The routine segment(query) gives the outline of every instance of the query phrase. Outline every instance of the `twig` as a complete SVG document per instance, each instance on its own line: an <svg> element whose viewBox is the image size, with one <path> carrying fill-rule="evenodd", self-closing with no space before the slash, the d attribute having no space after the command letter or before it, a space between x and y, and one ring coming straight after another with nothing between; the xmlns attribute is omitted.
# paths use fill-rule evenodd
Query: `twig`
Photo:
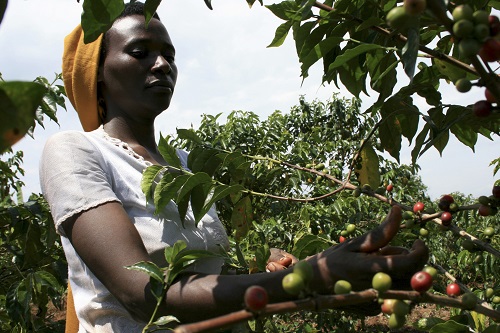
<svg viewBox="0 0 500 333"><path fill-rule="evenodd" d="M384 298L393 299L410 300L417 303L430 303L462 309L471 310L464 305L459 298L455 298L444 296L440 296L429 293L421 293L414 291L408 291L390 290L380 294L375 289L368 289L343 295L320 295L299 300L268 304L260 313L253 313L246 310L242 310L218 317L202 321L195 323L182 325L173 330L173 333L199 333L214 332L222 328L228 328L238 323L256 318L269 316L281 313L287 313L305 310L308 311L317 311L321 309L332 309L372 302L380 297ZM472 310L485 315L496 321L500 320L500 312L478 304Z"/></svg>
<svg viewBox="0 0 500 333"><path fill-rule="evenodd" d="M419 45L419 50L436 58L449 63L458 67L466 71L475 75L480 76L475 68L450 56L440 52L436 50L431 49L423 45ZM403 35L399 33L395 34L391 31L387 29L383 28L379 26L372 26L371 29L386 35L389 36L394 36L399 41L405 43L407 42L407 38ZM312 5L318 8L329 12L333 12L336 10L331 7L317 1ZM361 23L364 21L350 14L342 13L342 16L354 21Z"/></svg>

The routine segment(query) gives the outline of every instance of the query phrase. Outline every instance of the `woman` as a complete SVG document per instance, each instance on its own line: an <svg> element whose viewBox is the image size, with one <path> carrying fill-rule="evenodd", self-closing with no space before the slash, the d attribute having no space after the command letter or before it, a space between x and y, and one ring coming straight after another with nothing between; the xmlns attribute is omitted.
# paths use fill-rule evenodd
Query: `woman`
<svg viewBox="0 0 500 333"><path fill-rule="evenodd" d="M176 83L175 49L165 27L156 15L146 28L141 3L136 2L125 10L103 37L90 44L83 44L81 27L77 27L66 39L63 60L63 77L68 97L78 113L85 132L75 131L60 132L49 139L44 150L40 170L42 190L49 204L69 264L69 277L79 322L79 332L140 332L153 313L156 304L151 294L148 274L123 268L141 261L151 261L164 266L164 248L184 239L189 247L216 251L228 245L227 236L213 208L196 227L191 213L182 226L175 204L171 202L159 216L153 214L155 208L148 204L140 188L142 172L150 164L166 165L156 145L154 125L155 118L169 106ZM385 270L397 280L408 281L411 275L426 263L428 255L426 246L417 241L412 251L385 247L397 231L401 220L401 209L393 207L384 226L363 236L308 258L315 272L313 285L318 293L330 293L335 280L344 279L350 280L356 290L370 287L373 273ZM261 285L268 290L271 303L290 299L281 286L281 280L287 272L277 262L268 266L271 272L248 275L220 275L221 262L215 258L197 263L190 271L178 278L168 291L158 315L173 315L183 323L201 320L241 309L244 291L251 285ZM181 160L186 161L186 153L178 152Z"/></svg>

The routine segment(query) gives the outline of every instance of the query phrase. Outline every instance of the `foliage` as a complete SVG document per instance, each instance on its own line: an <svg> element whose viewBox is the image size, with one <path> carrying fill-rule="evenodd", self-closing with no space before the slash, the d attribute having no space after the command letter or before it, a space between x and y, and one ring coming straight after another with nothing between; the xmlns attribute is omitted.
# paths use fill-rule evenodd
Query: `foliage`
<svg viewBox="0 0 500 333"><path fill-rule="evenodd" d="M45 77L38 77L32 82L0 82L0 107L2 142L0 148L0 227L2 231L0 235L0 330L12 332L55 332L64 330L64 321L57 321L51 317L55 309L63 309L65 305L64 296L67 284L67 266L59 238L55 231L53 221L47 204L42 196L33 194L23 203L21 176L25 175L22 167L23 159L23 151L13 152L9 147L26 134L32 136L34 128L37 124L43 127L44 115L57 122L56 112L58 107L65 107L64 97L64 87L55 83L62 78L57 74L53 82L49 82ZM17 197L17 203L13 200Z"/></svg>
<svg viewBox="0 0 500 333"><path fill-rule="evenodd" d="M185 241L179 240L173 246L165 248L164 255L168 265L165 267L159 267L151 262L139 262L126 268L132 270L142 271L150 276L151 291L157 302L157 309L164 300L166 292L178 275L182 273L186 268L200 259L222 257L212 252L204 250L187 250ZM172 322L178 322L177 318L170 316L164 316L152 321L157 316L153 314L150 321L146 326L142 332L146 332L150 330L154 332L158 326L164 327L170 326Z"/></svg>
<svg viewBox="0 0 500 333"><path fill-rule="evenodd" d="M240 196L232 195L217 202L221 218L232 235L232 258L228 268L244 273L264 270L267 250L272 246L287 250L299 258L304 258L338 242L340 235L354 237L378 225L386 213L387 205L375 194L409 205L417 201L425 201L427 214L435 214L439 211L438 202L431 202L418 175L418 166L411 167L388 161L378 152L381 174L379 186L375 191L366 191L361 197L354 194L361 187L356 175L349 173L351 165L348 157L355 155L360 146L358 141L341 140L346 130L354 137L367 137L377 119L365 120L356 102L335 98L326 102L308 102L302 97L289 113L276 112L261 122L253 112L234 111L228 116L225 125L218 122L220 115L214 116L205 115L199 129L178 129L178 136L162 138L162 151L174 151L174 145L189 150L188 167L196 166L195 170L178 169L181 173L192 175L210 168L215 184L239 184L245 189ZM424 238L433 254L430 264L443 265L443 269L480 294L488 284L497 287L499 273L494 253L485 252L481 263L474 257L483 250L471 252L461 247L462 236L416 215L412 228L409 222L394 240L392 245L409 246L417 238ZM498 248L498 237L486 239L479 233L496 218L480 218L476 211L466 210L454 214L455 225ZM301 324L307 325L320 322L324 325L342 325L343 317L336 310L313 314L302 314ZM243 197L251 208L251 225L240 225L234 221L238 204ZM453 192L456 203L462 207L473 206L477 200ZM341 182L335 182L336 177L344 180L349 174L354 185L342 191L334 192ZM434 286L436 293L444 293L448 280L445 275L440 275ZM287 314L280 319L280 331L293 331L292 325ZM171 186L172 192L182 193L184 180ZM347 235L346 228L350 223L357 226L355 233ZM239 163L226 163L225 158L232 155L238 157ZM397 187L390 193L385 192L385 185L392 183ZM262 319L259 325L276 325L276 316L272 323ZM192 191L191 202L195 207L199 199ZM420 234L421 228L427 228L431 235L425 237ZM159 203L164 191L154 191ZM172 175L167 175L167 184L172 182ZM372 121L371 127L361 126ZM151 182L145 189L156 186ZM219 156L215 165L213 156ZM375 139L372 146L379 147ZM474 262L474 271L469 270ZM193 183L188 188L196 188ZM316 167L322 170L319 175ZM345 126L333 126L340 123ZM350 122L344 119L355 119Z"/></svg>
<svg viewBox="0 0 500 333"><path fill-rule="evenodd" d="M40 196L32 195L27 202L16 204L6 199L0 206L0 226L2 230L0 238L0 270L1 274L0 295L0 314L2 318L2 330L12 332L32 331L45 332L53 332L61 327L61 323L51 322L47 314L49 305L61 309L64 305L63 296L66 288L67 266L59 239L55 232L53 220L45 200Z"/></svg>

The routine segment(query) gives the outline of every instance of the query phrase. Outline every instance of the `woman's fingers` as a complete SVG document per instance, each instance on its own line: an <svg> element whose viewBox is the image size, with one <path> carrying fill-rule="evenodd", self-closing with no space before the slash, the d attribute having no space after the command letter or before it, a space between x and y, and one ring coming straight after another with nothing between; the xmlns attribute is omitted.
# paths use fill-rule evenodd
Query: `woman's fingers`
<svg viewBox="0 0 500 333"><path fill-rule="evenodd" d="M384 271L394 277L407 277L419 270L427 263L429 256L428 248L422 240L417 239L410 250L402 251L398 248L390 247L387 250L383 250L377 253L377 255L365 257L365 265L370 266L372 272Z"/></svg>
<svg viewBox="0 0 500 333"><path fill-rule="evenodd" d="M280 264L276 262L269 262L266 266L266 271L269 272L274 272L280 270L286 269L289 267Z"/></svg>
<svg viewBox="0 0 500 333"><path fill-rule="evenodd" d="M398 206L393 206L387 216L384 222L376 228L361 236L353 239L347 243L346 248L347 249L354 252L360 252L369 253L377 251L387 245L397 233L399 229L402 218L402 209Z"/></svg>
<svg viewBox="0 0 500 333"><path fill-rule="evenodd" d="M375 254L380 255L390 255L407 254L411 251L410 250L404 247L394 246L387 246L382 248Z"/></svg>
<svg viewBox="0 0 500 333"><path fill-rule="evenodd" d="M384 272L390 275L393 281L393 289L408 289L410 286L410 280L412 275L423 267L427 263L429 255L428 250L424 242L417 239L410 250L402 250L401 248L391 247L375 253L351 252L352 251L345 252L342 250L338 253L327 259L327 264L330 269L330 273L334 276L333 280L344 279L350 281L354 290L362 290L371 287L371 280L374 274L378 272ZM333 267L343 267L343 271L334 270Z"/></svg>
<svg viewBox="0 0 500 333"><path fill-rule="evenodd" d="M294 265L299 260L294 256L287 252L277 248L271 248L270 251L271 252L266 265L266 271L271 272L287 268Z"/></svg>
<svg viewBox="0 0 500 333"><path fill-rule="evenodd" d="M299 261L296 257L289 253L283 250L276 248L271 248L270 251L270 255L267 261L267 263L274 262L288 267L289 266L294 264Z"/></svg>

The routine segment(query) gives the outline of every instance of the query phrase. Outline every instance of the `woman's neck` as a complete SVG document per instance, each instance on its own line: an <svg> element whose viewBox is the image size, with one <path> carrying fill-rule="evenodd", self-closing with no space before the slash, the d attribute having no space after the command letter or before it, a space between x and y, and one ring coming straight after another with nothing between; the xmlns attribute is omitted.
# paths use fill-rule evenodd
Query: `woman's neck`
<svg viewBox="0 0 500 333"><path fill-rule="evenodd" d="M118 118L114 118L107 121L103 124L104 131L110 136L128 144L136 153L140 155L146 160L154 164L165 164L165 162L158 150L157 144L155 138L155 130L153 124L146 124L136 123L132 125L123 119Z"/></svg>

